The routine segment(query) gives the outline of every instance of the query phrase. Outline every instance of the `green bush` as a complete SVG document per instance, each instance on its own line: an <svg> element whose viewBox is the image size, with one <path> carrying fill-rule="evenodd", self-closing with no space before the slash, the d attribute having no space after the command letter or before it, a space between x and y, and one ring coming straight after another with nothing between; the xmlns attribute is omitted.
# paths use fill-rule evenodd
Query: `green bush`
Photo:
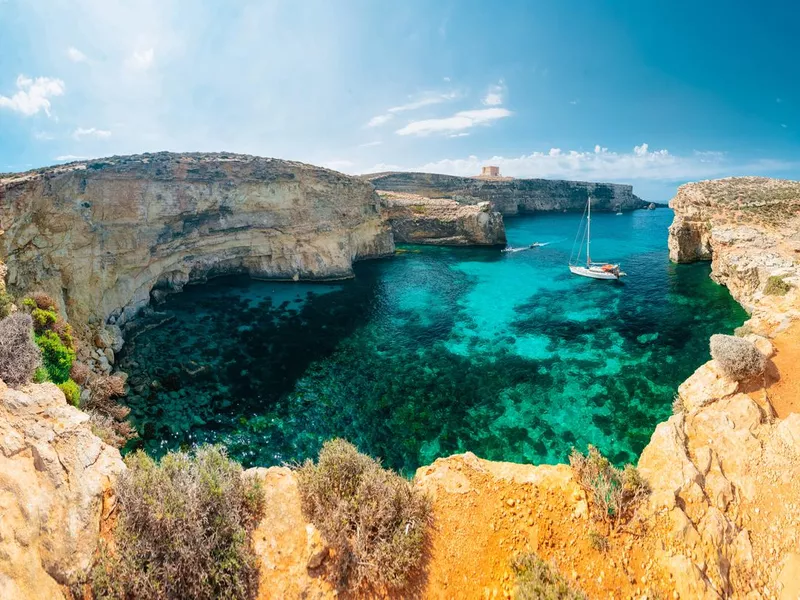
<svg viewBox="0 0 800 600"><path fill-rule="evenodd" d="M11 313L11 309L14 301L12 296L4 291L0 293L0 319L7 317Z"/></svg>
<svg viewBox="0 0 800 600"><path fill-rule="evenodd" d="M412 572L421 566L431 511L429 500L406 480L392 471L383 469L379 462L359 452L352 444L336 438L323 444L316 464L308 460L296 471L303 513L321 532L325 540L334 550L332 570L338 584L354 590L381 586L398 589L406 585Z"/></svg>
<svg viewBox="0 0 800 600"><path fill-rule="evenodd" d="M34 325L34 329L37 333L41 333L45 330L48 329L58 321L59 317L57 313L51 310L44 310L38 307L31 310L31 315Z"/></svg>
<svg viewBox="0 0 800 600"><path fill-rule="evenodd" d="M785 281L781 276L774 275L769 277L765 286L764 291L764 295L772 295L783 296L787 294L793 286Z"/></svg>
<svg viewBox="0 0 800 600"><path fill-rule="evenodd" d="M629 517L639 501L649 493L649 486L634 466L628 465L622 470L615 467L593 446L589 445L587 456L573 448L569 460L575 479L591 499L590 507L593 518L602 521L608 521L615 525L624 519Z"/></svg>
<svg viewBox="0 0 800 600"><path fill-rule="evenodd" d="M49 375L47 371L43 366L38 366L35 370L33 374L33 383L41 383L49 381Z"/></svg>
<svg viewBox="0 0 800 600"><path fill-rule="evenodd" d="M58 385L58 386L64 394L68 403L78 408L80 401L80 394L81 392L79 387L73 380L69 379L68 380Z"/></svg>
<svg viewBox="0 0 800 600"><path fill-rule="evenodd" d="M534 553L527 553L516 556L512 561L511 568L516 578L516 588L515 599L520 600L586 600L584 594L570 586L568 582L563 578L554 566L545 562Z"/></svg>
<svg viewBox="0 0 800 600"><path fill-rule="evenodd" d="M56 333L48 330L35 337L36 342L41 350L43 364L48 374L48 379L57 384L63 383L69 380L70 369L76 356L74 350L67 347Z"/></svg>
<svg viewBox="0 0 800 600"><path fill-rule="evenodd" d="M191 453L170 452L158 463L140 451L126 457L127 468L118 481L119 520L114 531L114 554L104 550L89 579L95 598L166 600L209 600L221 598L232 600L252 598L257 591L258 577L257 563L250 544L250 537L263 511L263 493L258 480L243 478L241 466L227 457L222 448L204 445Z"/></svg>

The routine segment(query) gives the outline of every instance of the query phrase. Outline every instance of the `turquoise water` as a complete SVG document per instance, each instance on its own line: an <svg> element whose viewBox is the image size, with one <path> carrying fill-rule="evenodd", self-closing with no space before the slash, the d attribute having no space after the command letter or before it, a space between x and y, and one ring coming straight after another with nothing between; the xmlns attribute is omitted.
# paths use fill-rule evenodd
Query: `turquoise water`
<svg viewBox="0 0 800 600"><path fill-rule="evenodd" d="M708 356L708 338L714 332L730 332L747 318L726 290L709 280L709 265L675 265L668 262L666 242L671 210L594 215L592 253L595 259L620 261L628 276L622 283L592 280L571 275L566 267L580 216L569 214L509 218L506 222L510 246L550 241L548 246L512 253L476 248L404 247L395 257L356 264L356 279L335 284L278 283L226 277L170 297L158 310L170 321L135 337L124 348L120 367L130 374L132 417L142 437L135 443L155 455L179 446L199 442L220 442L247 465L274 465L315 455L324 439L341 435L392 467L408 473L438 457L469 450L487 459L542 463L564 462L572 446L596 445L616 463L635 461L658 422L669 416L676 387Z"/></svg>

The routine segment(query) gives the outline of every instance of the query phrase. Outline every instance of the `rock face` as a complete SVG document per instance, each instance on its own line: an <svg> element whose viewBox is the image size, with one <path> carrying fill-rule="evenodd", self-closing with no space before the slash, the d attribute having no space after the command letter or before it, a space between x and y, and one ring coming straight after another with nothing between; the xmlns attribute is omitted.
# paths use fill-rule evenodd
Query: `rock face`
<svg viewBox="0 0 800 600"><path fill-rule="evenodd" d="M247 273L254 276L288 279L330 279L350 277L354 260L387 255L393 251L392 234L381 214L380 199L369 183L340 173L295 162L236 155L159 153L78 163L13 176L0 181L0 249L7 258L9 288L13 291L43 289L62 302L71 323L79 324L112 316L112 321L123 322L149 301L152 289L177 290L187 283L226 273Z"/></svg>
<svg viewBox="0 0 800 600"><path fill-rule="evenodd" d="M505 215L513 215L521 212L544 211L582 211L586 205L587 195L591 194L593 201L593 209L610 211L644 208L649 205L633 194L632 186L628 185L537 179L514 179L492 180L423 173L391 172L363 176L379 190L414 194L432 198L448 198L463 204L476 204L489 200L493 209Z"/></svg>
<svg viewBox="0 0 800 600"><path fill-rule="evenodd" d="M385 214L389 220L396 242L441 245L506 245L506 238L502 214L491 210L488 202L480 203L476 205L464 205L449 199L434 199L413 194L378 191L386 206Z"/></svg>
<svg viewBox="0 0 800 600"><path fill-rule="evenodd" d="M0 597L5 600L64 599L64 587L75 582L91 564L101 530L115 505L111 484L124 465L117 450L106 445L93 435L87 423L89 416L67 403L62 392L54 384L31 385L20 390L9 389L0 380Z"/></svg>
<svg viewBox="0 0 800 600"><path fill-rule="evenodd" d="M800 182L754 177L744 177L701 182L682 185L670 203L675 212L675 218L670 228L668 245L671 260L681 263L702 260L712 260L712 278L728 287L736 299L751 313L763 299L763 289L770 276L781 276L789 282L800 282Z"/></svg>

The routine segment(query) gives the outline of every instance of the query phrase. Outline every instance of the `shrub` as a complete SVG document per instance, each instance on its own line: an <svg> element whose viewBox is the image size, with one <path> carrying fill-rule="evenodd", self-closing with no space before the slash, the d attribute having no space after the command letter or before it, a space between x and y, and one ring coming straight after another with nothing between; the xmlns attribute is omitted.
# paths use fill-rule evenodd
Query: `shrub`
<svg viewBox="0 0 800 600"><path fill-rule="evenodd" d="M42 366L40 366L35 369L33 376L33 383L41 383L49 381L49 376L47 370Z"/></svg>
<svg viewBox="0 0 800 600"><path fill-rule="evenodd" d="M554 566L545 562L534 553L527 553L516 556L511 563L511 567L516 579L516 590L515 597L519 600L586 600L585 596L579 591L573 588L560 574Z"/></svg>
<svg viewBox="0 0 800 600"><path fill-rule="evenodd" d="M764 291L764 295L772 295L783 296L787 294L792 287L791 284L787 283L781 276L774 275L769 277L765 286Z"/></svg>
<svg viewBox="0 0 800 600"><path fill-rule="evenodd" d="M78 384L82 385L86 384L90 374L91 373L87 365L79 362L74 362L70 370L70 378Z"/></svg>
<svg viewBox="0 0 800 600"><path fill-rule="evenodd" d="M125 381L121 376L99 376L94 378L91 382L89 387L92 394L92 403L100 405L107 403L111 399L117 397L121 397L125 395Z"/></svg>
<svg viewBox="0 0 800 600"><path fill-rule="evenodd" d="M56 302L52 297L45 293L41 291L37 291L30 295L30 299L39 309L52 311L56 311Z"/></svg>
<svg viewBox="0 0 800 600"><path fill-rule="evenodd" d="M117 420L113 417L107 414L92 410L88 411L89 417L89 421L92 432L104 442L117 448L121 448L126 445L128 441L138 436L135 430L129 422Z"/></svg>
<svg viewBox="0 0 800 600"><path fill-rule="evenodd" d="M75 352L66 346L55 332L51 331L45 331L41 334L36 336L35 339L42 352L42 361L47 372L49 380L57 384L66 382L69 378L70 369L75 359Z"/></svg>
<svg viewBox="0 0 800 600"><path fill-rule="evenodd" d="M55 324L59 317L56 312L49 310L45 310L37 307L30 312L33 322L34 329L37 333L41 333L46 330L51 328L51 326Z"/></svg>
<svg viewBox="0 0 800 600"><path fill-rule="evenodd" d="M42 362L41 352L35 343L32 328L32 319L28 314L16 312L0 320L0 378L9 385L16 386L29 382Z"/></svg>
<svg viewBox="0 0 800 600"><path fill-rule="evenodd" d="M359 452L352 444L340 439L325 442L320 452L317 464L309 460L296 470L303 513L321 532L334 551L332 570L339 584L354 589L382 586L398 589L406 584L412 571L421 566L431 510L429 500L402 477L381 467L379 462Z"/></svg>
<svg viewBox="0 0 800 600"><path fill-rule="evenodd" d="M594 549L600 552L606 552L609 548L609 543L607 538L603 535L596 531L591 531L588 535L590 546Z"/></svg>
<svg viewBox="0 0 800 600"><path fill-rule="evenodd" d="M192 453L170 452L158 463L140 451L126 457L127 468L118 481L119 520L114 531L115 554L104 552L89 577L95 598L146 598L150 600L217 599L242 599L254 597L258 581L257 563L250 545L250 537L263 511L263 494L258 480L243 478L241 466L228 458L222 448L205 445Z"/></svg>
<svg viewBox="0 0 800 600"><path fill-rule="evenodd" d="M59 318L52 326L51 328L59 337L67 348L75 351L75 343L72 335L73 331L71 326L65 321Z"/></svg>
<svg viewBox="0 0 800 600"><path fill-rule="evenodd" d="M672 410L673 416L680 413L685 412L685 405L683 400L679 394L675 394L673 399L672 406Z"/></svg>
<svg viewBox="0 0 800 600"><path fill-rule="evenodd" d="M629 517L639 501L649 493L649 486L634 466L628 465L622 470L615 467L593 446L589 445L588 452L585 456L574 448L569 459L575 479L591 499L591 514L597 520L610 522L614 525Z"/></svg>
<svg viewBox="0 0 800 600"><path fill-rule="evenodd" d="M58 385L59 389L63 392L68 403L73 406L78 407L80 403L80 389L76 382L69 378L68 380Z"/></svg>
<svg viewBox="0 0 800 600"><path fill-rule="evenodd" d="M750 341L734 336L716 334L711 336L710 343L710 349L711 355L721 370L730 378L737 381L746 380L764 373L766 365L766 358Z"/></svg>
<svg viewBox="0 0 800 600"><path fill-rule="evenodd" d="M13 304L13 297L5 291L0 291L0 319L7 317L11 312Z"/></svg>

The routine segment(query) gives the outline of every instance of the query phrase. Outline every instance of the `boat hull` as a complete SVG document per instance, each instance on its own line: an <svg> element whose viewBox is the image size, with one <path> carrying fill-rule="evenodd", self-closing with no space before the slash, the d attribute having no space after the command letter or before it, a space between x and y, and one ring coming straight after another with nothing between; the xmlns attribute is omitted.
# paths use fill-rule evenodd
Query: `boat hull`
<svg viewBox="0 0 800 600"><path fill-rule="evenodd" d="M607 280L616 280L620 278L613 273L601 270L602 269L595 269L579 266L570 265L569 268L572 273L577 275L596 279Z"/></svg>

